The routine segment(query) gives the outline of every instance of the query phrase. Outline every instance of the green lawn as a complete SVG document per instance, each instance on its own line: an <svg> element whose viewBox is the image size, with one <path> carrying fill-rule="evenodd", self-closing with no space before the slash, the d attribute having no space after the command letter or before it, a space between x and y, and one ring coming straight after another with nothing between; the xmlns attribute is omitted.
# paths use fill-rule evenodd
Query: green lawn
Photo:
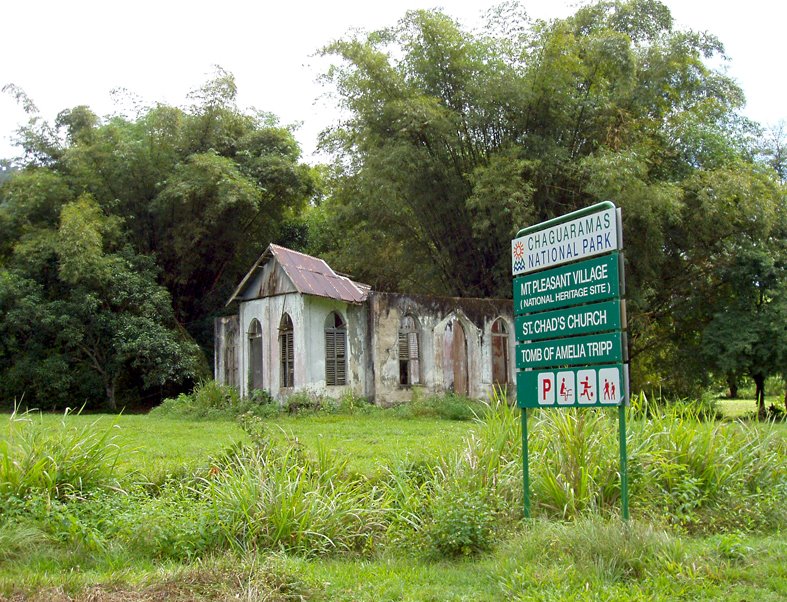
<svg viewBox="0 0 787 602"><path fill-rule="evenodd" d="M567 535L572 525L535 522L532 526L521 525L509 533L502 533L494 551L473 558L448 561L431 561L402 554L383 554L376 557L342 557L312 560L270 551L239 556L228 554L208 557L196 562L124 562L98 567L78 566L58 572L50 562L42 559L37 566L18 567L0 564L0 600L16 600L100 602L170 600L228 601L232 600L366 602L457 602L562 601L649 602L656 601L781 602L787 598L787 544L781 535L689 537L674 538L668 551L659 554L645 550L642 558L630 558L632 567L640 559L642 567L632 571L615 551L616 540L607 550L594 549L594 542L581 540L582 549Z"/></svg>
<svg viewBox="0 0 787 602"><path fill-rule="evenodd" d="M457 446L473 427L473 421L456 421L421 418L402 418L381 411L369 415L323 414L293 416L283 415L265 420L266 434L277 440L297 440L313 451L320 445L347 458L349 467L357 472L372 476L382 467L404 460L429 460ZM30 415L30 419L41 422L49 428L57 428L63 421L69 427L80 428L95 424L97 428L113 428L114 442L121 448L120 465L124 472L136 471L154 481L159 481L168 474L179 474L208 464L210 459L238 442L248 441L248 437L236 420L190 420L142 415L70 415L36 413ZM8 435L8 414L0 414L0 439Z"/></svg>
<svg viewBox="0 0 787 602"><path fill-rule="evenodd" d="M211 455L218 453L235 442L247 440L246 435L235 421L195 421L146 416L138 414L130 415L70 414L30 413L28 419L42 423L47 429L55 429L64 423L67 428L80 429L94 425L97 430L111 428L113 441L120 448L119 463L122 473L136 472L154 481L158 481L170 474L186 472L206 463ZM0 414L0 439L8 436L9 423L7 414Z"/></svg>
<svg viewBox="0 0 787 602"><path fill-rule="evenodd" d="M752 399L720 399L717 403L727 417L736 418L751 416L756 414L757 409L756 402ZM766 396L766 407L773 405L782 409L784 408L783 397L777 396Z"/></svg>
<svg viewBox="0 0 787 602"><path fill-rule="evenodd" d="M366 475L374 474L382 467L404 460L430 460L460 445L462 440L473 427L474 422L426 419L422 418L406 419L381 413L368 416L342 415L319 415L311 417L281 417L269 422L271 433L280 436L294 437L301 441L310 449L316 449L318 444L346 457L351 468Z"/></svg>

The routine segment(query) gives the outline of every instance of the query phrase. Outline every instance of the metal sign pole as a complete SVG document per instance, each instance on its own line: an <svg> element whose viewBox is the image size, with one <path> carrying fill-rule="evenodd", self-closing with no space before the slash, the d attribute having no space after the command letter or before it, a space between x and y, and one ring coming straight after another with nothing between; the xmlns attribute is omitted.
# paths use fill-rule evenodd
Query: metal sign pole
<svg viewBox="0 0 787 602"><path fill-rule="evenodd" d="M528 443L527 418L527 408L522 408L521 418L522 434L523 471L524 507L524 517L528 520L531 516L529 488L529 466Z"/></svg>
<svg viewBox="0 0 787 602"><path fill-rule="evenodd" d="M627 468L626 430L626 408L624 403L619 404L619 429L620 451L620 466L621 488L621 499L622 517L624 521L629 521L629 515L628 483Z"/></svg>
<svg viewBox="0 0 787 602"><path fill-rule="evenodd" d="M628 369L624 371L624 387L625 395L619 406L620 456L621 491L621 503L622 517L624 521L629 521L629 516L628 478L627 469L626 426L626 406L629 402L630 398L630 386ZM620 208L616 208L619 248L623 249L623 227L622 212ZM619 272L620 278L620 290L625 295L625 270L623 267L623 254L621 253L619 259L621 264ZM627 329L625 306L625 301L623 307L624 307L623 316L624 323L623 327ZM626 347L626 359L629 360L628 350Z"/></svg>

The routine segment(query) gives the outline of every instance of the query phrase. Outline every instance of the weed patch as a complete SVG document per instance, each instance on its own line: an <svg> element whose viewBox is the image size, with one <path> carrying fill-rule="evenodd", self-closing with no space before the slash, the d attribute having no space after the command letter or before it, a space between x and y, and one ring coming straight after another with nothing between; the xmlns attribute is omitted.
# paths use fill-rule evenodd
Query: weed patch
<svg viewBox="0 0 787 602"><path fill-rule="evenodd" d="M14 411L8 418L8 435L0 441L0 498L11 496L22 497L32 493L41 493L50 498L66 498L95 488L117 486L116 470L120 452L119 447L115 443L115 425L99 428L97 421L81 426L70 425L66 419L71 412L67 410L57 429L44 428L39 414L31 412L18 413Z"/></svg>
<svg viewBox="0 0 787 602"><path fill-rule="evenodd" d="M245 413L250 413L262 417L272 417L280 412L279 404L266 392L261 390L255 390L249 398L242 398L236 389L221 385L212 380L203 382L197 385L191 394L182 393L178 397L165 399L159 406L151 410L151 415L157 416L196 419L231 419Z"/></svg>

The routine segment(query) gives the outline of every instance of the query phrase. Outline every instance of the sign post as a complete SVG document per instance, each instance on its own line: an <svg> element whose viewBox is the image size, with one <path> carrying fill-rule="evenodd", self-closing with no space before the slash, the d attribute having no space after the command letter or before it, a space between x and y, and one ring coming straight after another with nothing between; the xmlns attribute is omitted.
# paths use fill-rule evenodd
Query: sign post
<svg viewBox="0 0 787 602"><path fill-rule="evenodd" d="M527 435L527 412L529 408L590 407L618 406L619 410L619 431L622 517L629 520L625 411L629 401L629 389L625 301L621 299L625 289L622 253L622 226L619 211L612 202L604 202L522 230L512 242L512 265L516 340L517 400L522 412L522 433L525 517L530 519L529 466Z"/></svg>

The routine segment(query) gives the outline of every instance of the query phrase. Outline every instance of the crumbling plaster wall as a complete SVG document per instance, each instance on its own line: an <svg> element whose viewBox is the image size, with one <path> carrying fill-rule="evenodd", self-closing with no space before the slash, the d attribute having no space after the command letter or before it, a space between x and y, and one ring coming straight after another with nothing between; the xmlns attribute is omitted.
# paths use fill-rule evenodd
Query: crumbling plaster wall
<svg viewBox="0 0 787 602"><path fill-rule="evenodd" d="M214 372L215 378L219 383L230 386L239 386L239 374L237 364L240 343L239 328L239 320L237 315L220 317L215 320L214 331ZM226 362L233 362L235 366L228 366Z"/></svg>
<svg viewBox="0 0 787 602"><path fill-rule="evenodd" d="M259 320L262 328L263 386L274 398L283 401L294 392L301 391L338 398L347 391L365 397L382 406L410 401L417 390L422 394L438 394L453 390L453 358L445 355L451 352L450 338L454 335L456 322L461 324L466 339L468 395L484 399L492 388L492 323L502 317L508 334L508 382L513 386L515 342L512 301L508 300L464 299L381 293L370 293L367 303L359 305L296 293L287 293L240 302L238 316L217 319L214 366L216 379L226 383L225 352L228 345L235 345L238 386L242 395L249 396L249 330L253 319ZM339 312L347 326L347 384L343 386L325 386L325 320L332 311ZM398 337L402 316L413 315L417 324L420 362L419 385L400 385ZM282 314L289 313L294 325L295 383L291 388L281 389L279 330ZM509 396L514 395L515 387L508 386Z"/></svg>
<svg viewBox="0 0 787 602"><path fill-rule="evenodd" d="M368 397L367 382L368 342L366 307L319 297L290 293L246 301L239 305L239 342L238 356L239 389L243 396L249 396L249 356L248 333L253 319L258 319L262 327L263 387L277 400L283 401L293 393L300 391L337 398L346 392ZM325 325L328 315L334 311L340 314L347 327L347 385L327 386L325 376ZM281 353L279 337L279 327L285 311L293 322L294 370L294 386L286 388L281 387ZM216 375L221 374L217 367Z"/></svg>
<svg viewBox="0 0 787 602"><path fill-rule="evenodd" d="M306 382L304 378L307 358L303 351L307 348L303 327L304 319L304 297L296 292L246 301L239 305L240 339L241 340L239 357L240 391L242 396L249 396L249 356L248 333L253 319L259 320L262 330L263 388L271 393L274 398L282 400L291 390L295 390ZM281 388L279 329L284 312L288 314L293 322L295 386L286 390Z"/></svg>
<svg viewBox="0 0 787 602"><path fill-rule="evenodd" d="M499 317L505 321L508 338L509 358L514 358L513 307L511 300L497 300L433 297L384 293L369 293L369 316L370 344L374 362L372 379L373 385L372 397L378 405L387 405L409 401L417 390L437 394L453 390L452 358L446 356L446 329L455 322L460 322L466 338L468 395L480 398L486 397L492 389L492 325ZM418 324L420 355L420 384L413 386L400 384L398 345L398 333L402 317L408 314L414 316ZM513 362L509 361L509 382L513 382L514 376ZM511 392L516 387L508 387Z"/></svg>
<svg viewBox="0 0 787 602"><path fill-rule="evenodd" d="M351 392L359 396L368 396L366 381L368 342L366 307L316 296L304 296L304 323L302 328L305 340L303 349L306 356L304 383L300 388L317 395L324 395L334 398L339 398L345 393ZM339 313L345 323L347 331L347 372L345 385L327 386L325 375L325 328L326 320L331 312ZM296 386L299 378L296 373Z"/></svg>

